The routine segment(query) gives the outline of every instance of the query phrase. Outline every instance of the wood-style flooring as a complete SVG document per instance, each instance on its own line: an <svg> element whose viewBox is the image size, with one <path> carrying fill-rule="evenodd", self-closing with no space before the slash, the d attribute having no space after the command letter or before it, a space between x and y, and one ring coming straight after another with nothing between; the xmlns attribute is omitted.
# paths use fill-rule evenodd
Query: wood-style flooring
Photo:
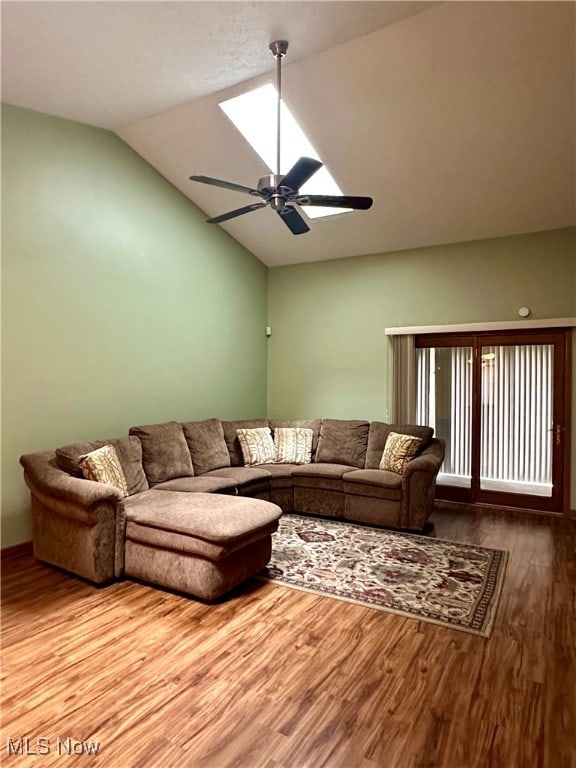
<svg viewBox="0 0 576 768"><path fill-rule="evenodd" d="M103 768L323 768L576 768L576 523L567 519L439 509L432 515L437 537L508 549L510 558L492 638L488 639L275 585L253 582L222 604L211 606L177 594L127 580L98 588L23 555L3 561L2 658L2 734L0 762L3 766L97 766Z"/></svg>

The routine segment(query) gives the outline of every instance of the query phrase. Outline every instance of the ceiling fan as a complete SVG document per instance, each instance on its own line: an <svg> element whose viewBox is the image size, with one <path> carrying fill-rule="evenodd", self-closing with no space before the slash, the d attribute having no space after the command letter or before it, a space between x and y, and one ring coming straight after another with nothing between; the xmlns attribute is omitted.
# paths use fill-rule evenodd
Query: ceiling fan
<svg viewBox="0 0 576 768"><path fill-rule="evenodd" d="M277 173L264 176L258 180L256 188L246 186L202 175L191 175L190 180L248 194L261 200L209 219L208 223L221 223L247 213L269 206L278 214L294 235L307 233L310 228L295 206L316 206L362 210L368 210L372 205L373 201L371 197L300 194L299 189L324 165L319 160L302 156L284 176L280 172L280 122L281 100L281 60L288 49L288 41L280 40L271 43L269 47L277 62L277 167Z"/></svg>

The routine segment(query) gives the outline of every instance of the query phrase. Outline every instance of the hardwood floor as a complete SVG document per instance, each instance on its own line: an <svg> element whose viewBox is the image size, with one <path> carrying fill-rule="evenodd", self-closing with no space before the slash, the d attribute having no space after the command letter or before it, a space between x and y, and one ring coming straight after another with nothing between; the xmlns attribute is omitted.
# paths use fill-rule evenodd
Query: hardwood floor
<svg viewBox="0 0 576 768"><path fill-rule="evenodd" d="M212 607L157 588L125 581L99 588L41 564L26 554L3 561L2 664L2 735L0 763L7 766L56 766L67 765L112 768L321 768L574 768L576 764L576 523L565 519L483 512L436 510L433 517L437 537L509 549L510 558L494 632L489 639L278 586L254 582L227 601Z"/></svg>

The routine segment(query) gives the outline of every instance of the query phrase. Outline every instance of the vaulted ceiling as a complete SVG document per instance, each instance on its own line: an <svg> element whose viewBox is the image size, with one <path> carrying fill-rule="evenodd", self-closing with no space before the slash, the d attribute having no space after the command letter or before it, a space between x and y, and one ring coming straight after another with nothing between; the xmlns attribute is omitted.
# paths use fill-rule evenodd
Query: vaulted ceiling
<svg viewBox="0 0 576 768"><path fill-rule="evenodd" d="M259 210L221 225L267 265L273 266L486 238L575 225L576 129L575 3L569 2L201 2L110 2L2 2L2 94L4 102L111 129L210 216L253 202L242 194L190 182L190 174L204 174L250 186L269 171L217 106L219 101L275 79L275 63L267 45L280 37L291 42L283 67L283 96L345 193L373 196L373 209L310 221L311 232L295 237L270 209Z"/></svg>

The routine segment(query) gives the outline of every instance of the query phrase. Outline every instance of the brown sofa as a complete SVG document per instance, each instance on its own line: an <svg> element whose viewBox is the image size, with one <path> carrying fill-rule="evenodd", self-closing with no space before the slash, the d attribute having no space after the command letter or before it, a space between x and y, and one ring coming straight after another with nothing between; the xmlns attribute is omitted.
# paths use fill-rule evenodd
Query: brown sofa
<svg viewBox="0 0 576 768"><path fill-rule="evenodd" d="M141 536L143 527L153 525L142 511L150 507L179 508L198 493L194 506L213 493L270 501L282 511L326 516L400 529L422 530L432 510L436 480L444 455L444 442L434 438L430 427L351 420L323 419L290 421L266 420L222 421L216 418L184 423L172 422L130 428L128 436L107 440L79 443L21 457L25 480L31 492L34 552L39 559L63 568L98 584L125 575L127 525ZM243 457L236 430L240 428L269 427L298 426L313 429L311 464L267 464L255 467L243 467ZM128 497L112 486L84 479L78 461L80 456L106 444L114 445L128 485ZM402 475L378 468L389 432L395 431L422 438L421 452L409 462ZM269 507L263 512L269 532L276 527ZM235 532L242 539L252 534ZM181 549L184 545L180 539L175 546Z"/></svg>

